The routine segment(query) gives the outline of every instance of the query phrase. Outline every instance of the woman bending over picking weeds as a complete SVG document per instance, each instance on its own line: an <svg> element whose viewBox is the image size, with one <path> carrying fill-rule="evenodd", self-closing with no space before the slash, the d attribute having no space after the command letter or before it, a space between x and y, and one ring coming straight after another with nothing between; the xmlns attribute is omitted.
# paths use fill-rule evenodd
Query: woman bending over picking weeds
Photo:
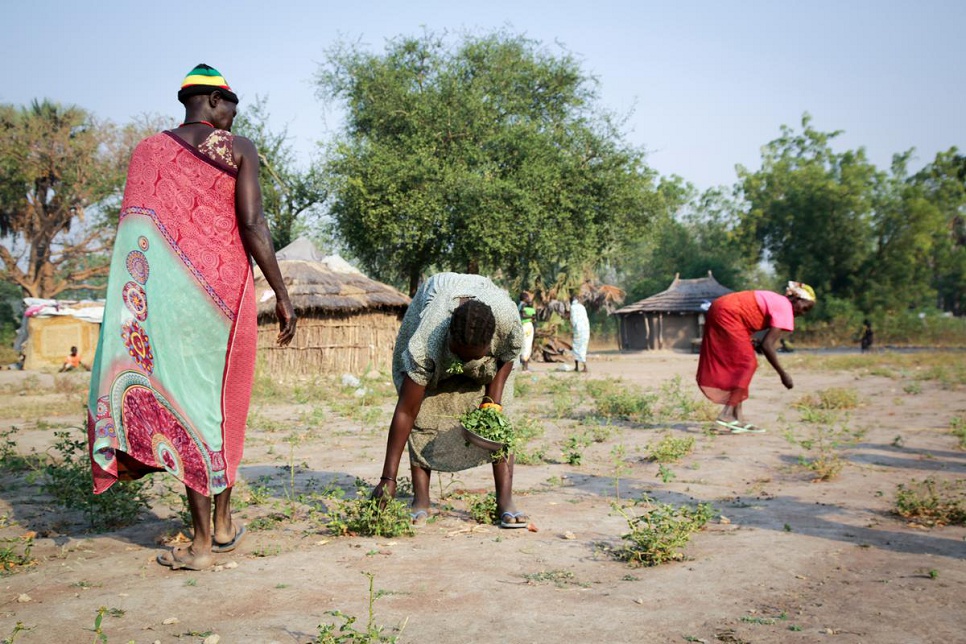
<svg viewBox="0 0 966 644"><path fill-rule="evenodd" d="M749 385L757 367L757 360L751 340L752 333L768 329L760 345L763 354L781 378L782 383L788 390L793 387L792 379L781 366L777 358L776 347L783 334L794 330L794 317L809 312L815 304L815 294L811 286L798 282L789 282L785 296L768 291L747 291L731 293L720 297L713 302L707 314L697 373L697 382L703 393L713 402L724 405L716 421L722 429L733 433L764 432L753 424L745 422L741 406L749 394Z"/></svg>
<svg viewBox="0 0 966 644"><path fill-rule="evenodd" d="M385 461L380 481L373 491L373 498L395 497L398 469L404 445L408 443L414 493L411 516L415 524L428 518L430 506L429 489L431 471L459 471L492 462L498 509L502 528L526 527L530 519L522 512L518 512L512 498L513 454L494 460L491 452L466 443L458 418L473 408L492 405L499 411L513 396L512 370L523 344L523 332L517 308L507 293L482 276L442 272L430 278L418 290L404 317L395 345L393 360L393 378L399 397L390 426Z"/></svg>

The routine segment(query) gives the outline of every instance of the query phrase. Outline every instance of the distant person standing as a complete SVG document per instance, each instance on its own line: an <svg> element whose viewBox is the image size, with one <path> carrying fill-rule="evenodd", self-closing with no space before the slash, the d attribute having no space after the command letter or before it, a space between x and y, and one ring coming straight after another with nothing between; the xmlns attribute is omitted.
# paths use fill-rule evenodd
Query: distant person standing
<svg viewBox="0 0 966 644"><path fill-rule="evenodd" d="M532 354L535 333L535 329L533 321L536 311L533 305L533 295L527 291L523 291L520 296L520 302L518 306L523 332L523 345L520 358L522 367L522 371L529 371L529 364Z"/></svg>
<svg viewBox="0 0 966 644"><path fill-rule="evenodd" d="M870 350L873 344L874 338L874 334L870 319L865 319L863 322L863 327L860 339L860 346L863 353Z"/></svg>
<svg viewBox="0 0 966 644"><path fill-rule="evenodd" d="M575 371L579 372L581 364L583 365L583 372L587 373L587 353L589 342L590 330L588 314L585 307L578 300L575 295L572 299L570 309L570 321L573 333L573 346L572 350L575 361Z"/></svg>

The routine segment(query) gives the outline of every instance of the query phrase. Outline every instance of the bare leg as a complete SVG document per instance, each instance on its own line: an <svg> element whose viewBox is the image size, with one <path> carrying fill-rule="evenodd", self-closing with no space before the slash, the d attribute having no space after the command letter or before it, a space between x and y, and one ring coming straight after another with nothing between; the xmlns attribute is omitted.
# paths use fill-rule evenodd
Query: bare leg
<svg viewBox="0 0 966 644"><path fill-rule="evenodd" d="M230 487L214 496L214 542L220 544L225 544L230 542L236 537L236 528L233 524L231 517L230 499L232 488Z"/></svg>
<svg viewBox="0 0 966 644"><path fill-rule="evenodd" d="M737 413L740 406L740 402L739 405L733 406L728 404L724 405L717 419L724 422L731 422L739 420Z"/></svg>
<svg viewBox="0 0 966 644"><path fill-rule="evenodd" d="M512 519L502 516L506 513L517 513L516 507L512 497L514 456L512 454L507 458L496 461L492 464L498 512L507 523L527 523L529 519L524 513Z"/></svg>
<svg viewBox="0 0 966 644"><path fill-rule="evenodd" d="M430 484L431 470L413 464L411 468L414 493L412 507L414 511L428 511L430 508L430 497L429 490Z"/></svg>
<svg viewBox="0 0 966 644"><path fill-rule="evenodd" d="M211 527L211 514L212 506L210 497L193 490L186 486L186 492L192 519L193 529L193 539L191 544L186 547L176 548L169 552L164 553L158 557L158 562L174 569L183 568L193 570L200 570L208 568L212 564L211 549L212 532Z"/></svg>

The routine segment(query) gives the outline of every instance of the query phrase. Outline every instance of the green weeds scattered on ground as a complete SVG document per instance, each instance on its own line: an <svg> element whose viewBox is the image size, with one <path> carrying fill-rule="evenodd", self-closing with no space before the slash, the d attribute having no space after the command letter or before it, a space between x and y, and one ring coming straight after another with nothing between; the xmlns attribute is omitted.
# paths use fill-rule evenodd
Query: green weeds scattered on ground
<svg viewBox="0 0 966 644"><path fill-rule="evenodd" d="M0 545L0 576L4 576L12 574L26 567L33 565L36 561L31 556L31 552L33 545L33 536L23 536L18 538L0 538L0 544L9 544L7 545Z"/></svg>
<svg viewBox="0 0 966 644"><path fill-rule="evenodd" d="M966 525L966 479L942 481L930 477L920 481L913 479L909 483L897 485L895 504L895 513L913 523L926 526Z"/></svg>
<svg viewBox="0 0 966 644"><path fill-rule="evenodd" d="M333 501L327 513L326 527L336 536L371 536L386 537L411 536L415 534L407 505L398 499L371 499L360 489L354 499L338 499Z"/></svg>
<svg viewBox="0 0 966 644"><path fill-rule="evenodd" d="M954 417L950 420L950 426L951 432L958 440L958 445L959 449L966 450L966 416L960 416Z"/></svg>
<svg viewBox="0 0 966 644"><path fill-rule="evenodd" d="M627 521L629 532L621 536L624 545L611 551L614 557L635 567L654 566L671 561L678 561L684 559L684 555L679 550L689 542L692 534L702 529L715 514L708 503L701 503L696 506L683 505L679 506L656 502L651 498L644 496L636 503L645 509L639 516L629 512L627 508L613 503L613 509Z"/></svg>
<svg viewBox="0 0 966 644"><path fill-rule="evenodd" d="M69 431L54 432L57 439L52 449L56 455L46 466L43 490L54 498L56 502L68 509L82 511L92 531L101 532L130 525L136 522L141 512L150 508L151 501L147 479L115 482L105 493L94 495L93 482L86 436Z"/></svg>
<svg viewBox="0 0 966 644"><path fill-rule="evenodd" d="M848 412L840 411L858 403L856 398L847 389L830 389L819 392L815 397L807 396L799 400L796 405L806 426L807 436L798 436L790 429L786 430L785 437L788 442L803 449L808 453L799 456L799 463L815 474L815 480L822 481L832 480L846 464L841 451L855 444L867 433L864 429L853 429L848 425L849 417Z"/></svg>
<svg viewBox="0 0 966 644"><path fill-rule="evenodd" d="M908 353L900 353L889 351L879 351L860 354L797 354L789 359L789 364L793 369L797 366L808 370L829 370L850 371L896 379L911 379L925 381L937 381L944 389L966 384L966 360L950 358L956 353L937 351L924 351Z"/></svg>
<svg viewBox="0 0 966 644"><path fill-rule="evenodd" d="M646 455L647 460L654 462L667 464L676 462L693 451L695 444L695 439L690 436L680 438L676 438L670 434L665 434L659 442L651 444L647 444Z"/></svg>
<svg viewBox="0 0 966 644"><path fill-rule="evenodd" d="M903 386L903 391L910 395L918 395L922 393L922 383L919 381L913 381L908 383Z"/></svg>
<svg viewBox="0 0 966 644"><path fill-rule="evenodd" d="M109 638L103 629L103 622L105 615L116 618L123 617L125 613L122 609L112 608L101 606L95 615L93 627L90 631L94 633L94 637L93 644L101 643L106 644Z"/></svg>
<svg viewBox="0 0 966 644"><path fill-rule="evenodd" d="M583 451L591 442L587 435L582 433L577 433L569 436L564 444L563 453L563 457L566 463L573 466L577 466L581 465L583 458Z"/></svg>
<svg viewBox="0 0 966 644"><path fill-rule="evenodd" d="M850 388L834 387L817 391L813 394L804 396L793 405L800 409L843 410L849 410L858 407L859 403L858 391Z"/></svg>
<svg viewBox="0 0 966 644"><path fill-rule="evenodd" d="M17 637L20 633L28 631L32 629L28 627L22 622L18 621L14 626L13 629L9 635L3 639L1 644L14 644Z"/></svg>
<svg viewBox="0 0 966 644"><path fill-rule="evenodd" d="M565 588L569 586L575 586L585 588L589 587L589 584L577 580L575 575L572 571L562 570L549 570L535 573L529 573L522 575L529 585L533 585L551 583L558 588Z"/></svg>
<svg viewBox="0 0 966 644"><path fill-rule="evenodd" d="M676 478L676 474L669 468L664 464L660 464L657 475L658 478L661 478L662 482L666 484L672 481Z"/></svg>
<svg viewBox="0 0 966 644"><path fill-rule="evenodd" d="M478 523L486 525L493 525L499 523L499 518L496 497L493 492L482 494L467 494L463 496L468 505L468 510L471 518Z"/></svg>
<svg viewBox="0 0 966 644"><path fill-rule="evenodd" d="M19 427L13 427L0 433L0 470L8 472L39 472L43 467L46 460L45 456L35 453L24 455L20 454L17 450L18 445L15 439L19 431Z"/></svg>
<svg viewBox="0 0 966 644"><path fill-rule="evenodd" d="M596 415L603 418L634 422L640 424L653 422L655 415L654 406L658 399L656 394L642 391L636 387L605 380L596 382L609 383L617 383L604 386L594 398Z"/></svg>
<svg viewBox="0 0 966 644"><path fill-rule="evenodd" d="M375 623L374 606L375 602L382 594L377 594L374 589L374 574L364 571L363 574L369 579L368 590L368 612L365 630L357 630L354 625L358 621L357 617L346 614L338 610L330 611L326 613L344 622L339 626L328 623L318 625L318 634L313 644L348 644L396 643L405 628L408 618L400 626L393 629L394 635L385 634L386 628Z"/></svg>
<svg viewBox="0 0 966 644"><path fill-rule="evenodd" d="M674 420L681 421L689 421L708 422L712 421L717 417L718 409L707 400L695 398L692 394L693 385L686 388L680 375L675 377L660 384L656 408L658 421L665 422Z"/></svg>

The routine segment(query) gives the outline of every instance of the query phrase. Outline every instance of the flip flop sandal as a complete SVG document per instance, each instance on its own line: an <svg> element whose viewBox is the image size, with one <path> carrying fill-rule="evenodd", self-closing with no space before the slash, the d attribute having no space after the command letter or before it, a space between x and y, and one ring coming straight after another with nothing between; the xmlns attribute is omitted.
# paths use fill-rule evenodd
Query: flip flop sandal
<svg viewBox="0 0 966 644"><path fill-rule="evenodd" d="M723 430L730 433L734 433L736 429L739 429L745 426L739 421L728 421L716 420L715 422L719 429L719 431Z"/></svg>
<svg viewBox="0 0 966 644"><path fill-rule="evenodd" d="M220 544L216 542L212 543L211 551L214 553L228 553L233 551L238 547L247 531L244 525L237 527L237 523L232 525L236 525L235 534L232 540L226 543Z"/></svg>
<svg viewBox="0 0 966 644"><path fill-rule="evenodd" d="M427 522L429 518L429 513L425 510L419 510L410 513L411 520L413 525L421 525Z"/></svg>
<svg viewBox="0 0 966 644"><path fill-rule="evenodd" d="M200 571L208 569L211 565L203 566L199 566L190 561L180 560L175 553L177 549L173 549L168 551L163 552L157 556L156 560L160 565L171 568L173 570L179 570Z"/></svg>
<svg viewBox="0 0 966 644"><path fill-rule="evenodd" d="M767 432L765 429L757 427L753 424L749 423L742 426L735 427L730 431L735 434L752 433L759 434Z"/></svg>
<svg viewBox="0 0 966 644"><path fill-rule="evenodd" d="M516 521L521 517L527 518L526 512L503 512L501 515L500 528L510 529L527 528L527 521L522 522Z"/></svg>

